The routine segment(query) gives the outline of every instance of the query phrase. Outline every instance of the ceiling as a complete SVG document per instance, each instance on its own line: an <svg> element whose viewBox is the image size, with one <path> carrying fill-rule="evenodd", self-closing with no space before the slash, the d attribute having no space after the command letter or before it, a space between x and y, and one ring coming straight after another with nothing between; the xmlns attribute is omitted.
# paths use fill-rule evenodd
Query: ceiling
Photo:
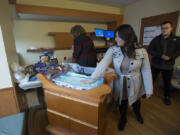
<svg viewBox="0 0 180 135"><path fill-rule="evenodd" d="M78 1L92 3L100 4L112 6L117 7L122 7L127 6L127 5L132 3L136 1L139 1L137 0L75 0L73 1Z"/></svg>

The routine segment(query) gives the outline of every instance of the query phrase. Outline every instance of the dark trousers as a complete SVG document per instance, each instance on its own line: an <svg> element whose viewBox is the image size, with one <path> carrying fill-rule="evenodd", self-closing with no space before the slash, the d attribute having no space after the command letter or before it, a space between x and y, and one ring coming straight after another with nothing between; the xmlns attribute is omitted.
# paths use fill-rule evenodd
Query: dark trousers
<svg viewBox="0 0 180 135"><path fill-rule="evenodd" d="M153 82L155 82L157 77L160 72L162 73L162 77L164 82L164 95L165 97L169 97L170 96L171 84L171 80L173 72L173 68L172 70L167 70L155 68L156 67L151 66L152 70Z"/></svg>

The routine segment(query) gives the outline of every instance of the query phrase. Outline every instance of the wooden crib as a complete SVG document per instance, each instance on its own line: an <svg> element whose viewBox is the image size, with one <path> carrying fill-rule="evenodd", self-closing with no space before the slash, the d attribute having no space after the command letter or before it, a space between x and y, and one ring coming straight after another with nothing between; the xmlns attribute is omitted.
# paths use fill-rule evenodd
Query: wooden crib
<svg viewBox="0 0 180 135"><path fill-rule="evenodd" d="M85 91L79 91L71 89L58 86L53 83L47 79L44 75L40 74L37 75L39 79L42 82L44 90L45 95L45 99L47 106L49 125L47 126L47 130L51 133L55 134L56 135L102 135L104 134L106 122L105 123L106 107L106 100L107 94L111 93L111 89L110 85L113 79L117 78L116 74L112 73L109 73L104 76L104 83L93 89Z"/></svg>

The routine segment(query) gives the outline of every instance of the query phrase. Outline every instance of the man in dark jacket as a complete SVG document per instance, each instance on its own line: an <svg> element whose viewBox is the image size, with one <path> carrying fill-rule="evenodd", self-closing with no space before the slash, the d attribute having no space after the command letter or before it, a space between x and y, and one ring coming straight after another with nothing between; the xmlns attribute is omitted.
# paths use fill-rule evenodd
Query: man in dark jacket
<svg viewBox="0 0 180 135"><path fill-rule="evenodd" d="M152 56L151 63L153 80L155 83L156 78L161 71L164 82L164 102L166 105L170 105L171 103L170 98L171 80L173 69L175 63L175 59L179 56L180 56L180 37L175 36L172 32L173 26L172 27L172 22L168 21L166 21L161 24L161 26L162 34L154 38L151 42L148 48L148 53Z"/></svg>
<svg viewBox="0 0 180 135"><path fill-rule="evenodd" d="M93 41L87 36L85 31L83 27L79 25L74 26L71 30L71 34L72 34L74 38L73 55L73 62L77 63L82 66L92 67L96 67L97 59L95 47Z"/></svg>

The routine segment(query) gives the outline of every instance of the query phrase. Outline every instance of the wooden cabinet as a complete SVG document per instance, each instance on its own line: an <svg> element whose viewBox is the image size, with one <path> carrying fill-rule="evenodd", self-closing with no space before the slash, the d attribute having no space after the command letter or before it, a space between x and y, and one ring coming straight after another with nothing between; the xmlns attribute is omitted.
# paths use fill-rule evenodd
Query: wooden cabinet
<svg viewBox="0 0 180 135"><path fill-rule="evenodd" d="M55 48L57 48L61 50L66 49L71 49L73 44L74 44L73 40L74 40L70 32L49 32L48 35L53 36L54 36L55 42ZM87 32L87 35L90 36L90 32Z"/></svg>
<svg viewBox="0 0 180 135"><path fill-rule="evenodd" d="M48 34L49 36L53 36L55 41L55 47L53 48L46 48L32 49L28 49L27 52L41 52L50 51L61 50L72 49L72 45L74 44L73 42L73 38L70 32L49 32ZM108 46L99 46L95 47L97 51L97 52L102 50L106 50L110 47ZM90 38L93 34L93 33L88 32L86 33Z"/></svg>
<svg viewBox="0 0 180 135"><path fill-rule="evenodd" d="M55 33L52 32L47 33L52 36L54 36L55 42L55 48L62 49L71 49L73 44L73 38L70 32L53 32Z"/></svg>
<svg viewBox="0 0 180 135"><path fill-rule="evenodd" d="M106 109L106 98L107 94L111 92L111 89L110 84L112 80L116 78L116 76L113 72L109 74L105 75L104 80L105 78L105 83L93 89L84 91L79 91L62 87L56 85L51 82L44 77L44 76L40 74L39 73L38 78L42 81L45 94L45 98L47 106L47 110L48 114L49 124L47 128L48 131L56 135L60 135L63 133L67 135L77 134L78 135L103 135L103 131L105 130L106 120L105 121Z"/></svg>
<svg viewBox="0 0 180 135"><path fill-rule="evenodd" d="M0 98L1 96L0 101L0 118L14 114L19 112L19 108L18 103L16 97L16 95L14 87L10 87L8 88L0 89Z"/></svg>

